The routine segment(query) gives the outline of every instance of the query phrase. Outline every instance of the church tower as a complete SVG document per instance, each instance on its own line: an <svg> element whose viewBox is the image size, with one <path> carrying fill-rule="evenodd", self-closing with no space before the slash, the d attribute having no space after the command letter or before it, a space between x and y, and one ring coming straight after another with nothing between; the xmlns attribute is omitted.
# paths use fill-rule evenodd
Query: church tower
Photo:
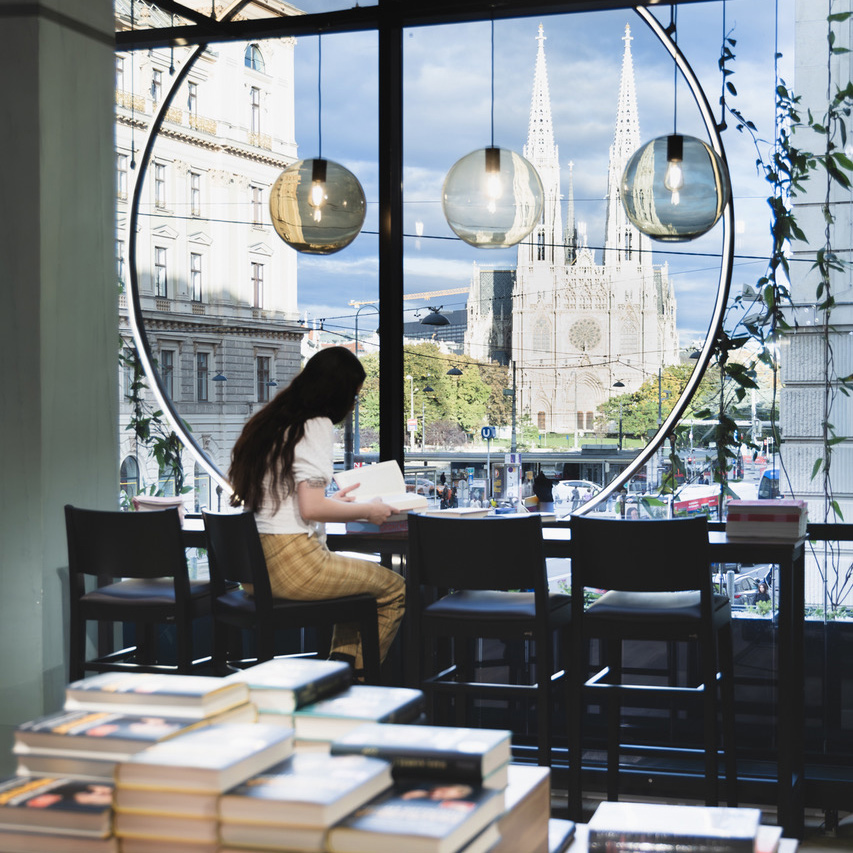
<svg viewBox="0 0 853 853"><path fill-rule="evenodd" d="M617 105L616 126L610 152L606 197L606 222L603 254L600 265L588 245L585 224L574 217L573 163L569 165L566 228L562 228L560 168L552 121L545 51L545 33L540 23L528 133L524 155L538 171L545 191L542 217L529 238L519 245L512 313L512 359L516 381L516 406L543 431L580 434L594 430L597 408L611 395L614 381L622 382L627 392L634 391L662 367L678 361L674 295L666 267L653 265L650 240L630 225L621 202L621 177L628 160L641 144L629 26L625 28L621 76Z"/></svg>

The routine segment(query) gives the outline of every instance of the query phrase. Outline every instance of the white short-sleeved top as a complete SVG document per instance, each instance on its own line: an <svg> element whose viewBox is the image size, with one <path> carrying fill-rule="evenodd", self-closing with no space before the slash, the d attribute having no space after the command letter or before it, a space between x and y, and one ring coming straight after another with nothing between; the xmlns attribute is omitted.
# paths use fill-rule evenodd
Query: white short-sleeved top
<svg viewBox="0 0 853 853"><path fill-rule="evenodd" d="M304 435L294 449L293 476L295 485L308 480L322 480L327 486L331 481L333 473L334 427L329 418L319 417L306 421ZM306 521L300 516L297 495L294 491L282 499L277 510L273 512L274 506L267 487L263 505L255 512L258 531L263 534L301 534L324 536L325 528L322 523Z"/></svg>

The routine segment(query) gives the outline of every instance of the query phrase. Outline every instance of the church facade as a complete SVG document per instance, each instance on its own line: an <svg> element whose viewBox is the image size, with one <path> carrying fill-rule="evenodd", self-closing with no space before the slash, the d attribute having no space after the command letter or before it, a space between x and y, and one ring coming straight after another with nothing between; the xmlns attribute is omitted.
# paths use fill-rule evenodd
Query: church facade
<svg viewBox="0 0 853 853"><path fill-rule="evenodd" d="M528 414L541 431L573 433L593 430L597 407L608 399L617 380L625 386L618 391L630 394L665 366L678 362L676 302L667 267L653 264L650 240L631 225L621 204L620 178L629 159L641 144L634 80L630 28L626 26L615 132L609 155L605 240L600 261L588 244L585 223L575 221L571 166L566 198L566 223L563 227L560 164L553 131L543 32L540 24L528 137L523 154L539 172L544 188L543 212L538 226L519 247L512 301L511 359L518 410ZM469 308L469 326L474 313L485 311L482 300L470 300L476 304Z"/></svg>

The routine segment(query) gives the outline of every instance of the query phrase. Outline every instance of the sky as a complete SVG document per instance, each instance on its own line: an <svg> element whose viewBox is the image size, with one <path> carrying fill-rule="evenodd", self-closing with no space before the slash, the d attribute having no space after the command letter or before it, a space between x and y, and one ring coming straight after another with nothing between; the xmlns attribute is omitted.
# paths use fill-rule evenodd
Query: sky
<svg viewBox="0 0 853 853"><path fill-rule="evenodd" d="M572 161L576 219L586 222L590 247L603 244L608 151L613 138L626 23L630 26L642 141L673 132L673 98L677 98L677 130L707 138L684 80L674 83L673 62L646 24L631 10L525 18L495 22L494 144L521 152L527 137L539 23L543 25L555 140L558 146L564 196ZM474 265L507 267L515 264L516 250L478 250L455 238L444 219L440 203L443 180L453 163L473 150L490 145L490 23L414 28L404 34L404 224L405 232L404 293L415 293L468 286ZM356 308L348 303L378 298L377 222L377 89L376 34L324 35L322 45L322 155L351 169L362 183L369 205L363 231L349 247L331 256L298 257L298 306L309 321L324 320L324 328L352 335ZM722 83L718 63L724 32L736 40L730 78L738 93L728 101L756 124L763 140L773 139L774 51L782 52L777 74L790 82L793 64L793 0L729 0L687 4L677 10L677 41L700 80L717 117ZM732 281L733 295L762 276L770 246L766 197L769 188L755 168L757 152L752 138L737 131L730 115L722 136L732 177L737 256ZM720 273L720 225L692 243L654 244L656 263L667 262L677 292L679 333L684 347L705 337ZM296 41L296 134L301 158L318 155L318 39L305 37ZM452 311L465 307L465 294L405 302L407 323L428 303ZM306 11L328 10L330 2L301 4ZM669 6L654 10L665 25L670 21ZM423 237L415 238L415 222L423 222ZM370 328L363 311L359 329Z"/></svg>

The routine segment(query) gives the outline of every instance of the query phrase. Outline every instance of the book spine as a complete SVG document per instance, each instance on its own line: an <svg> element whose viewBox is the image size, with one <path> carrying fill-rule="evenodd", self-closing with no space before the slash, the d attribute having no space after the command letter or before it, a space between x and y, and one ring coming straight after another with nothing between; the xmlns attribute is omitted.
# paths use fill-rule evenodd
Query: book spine
<svg viewBox="0 0 853 853"><path fill-rule="evenodd" d="M479 759L452 753L425 752L412 748L397 746L350 745L333 742L330 751L332 755L358 754L383 759L392 764L392 774L395 779L420 778L440 778L477 785L483 784L482 764Z"/></svg>
<svg viewBox="0 0 853 853"><path fill-rule="evenodd" d="M352 676L348 669L342 669L341 671L328 674L294 690L294 708L297 709L326 698L350 686Z"/></svg>
<svg viewBox="0 0 853 853"><path fill-rule="evenodd" d="M715 837L684 835L666 835L659 833L640 834L611 831L590 830L588 840L588 853L754 853L754 838Z"/></svg>

